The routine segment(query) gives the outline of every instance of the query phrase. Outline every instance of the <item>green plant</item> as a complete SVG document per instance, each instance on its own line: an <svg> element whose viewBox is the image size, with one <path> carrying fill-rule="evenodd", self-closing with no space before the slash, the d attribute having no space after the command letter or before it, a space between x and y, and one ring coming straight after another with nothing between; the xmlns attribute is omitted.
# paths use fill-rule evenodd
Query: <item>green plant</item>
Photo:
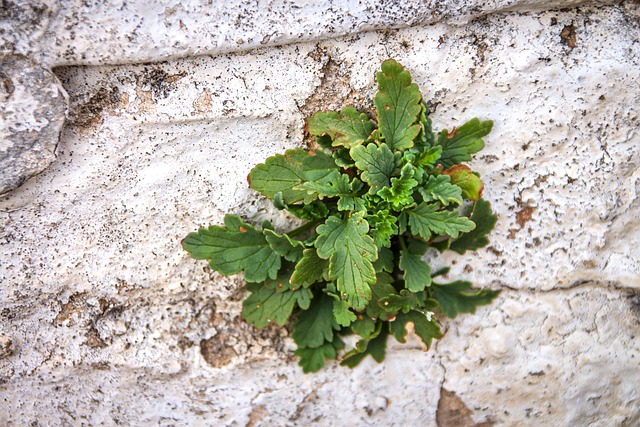
<svg viewBox="0 0 640 427"><path fill-rule="evenodd" d="M223 226L213 226L188 235L181 244L195 259L207 259L211 268L224 275L243 273L249 295L243 304L242 315L246 321L261 329L272 321L283 327L293 315L292 336L298 347L295 352L305 373L323 368L326 359L335 359L344 346L341 336L355 334L359 336L357 344L342 357L342 365L353 367L370 354L378 363L384 359L388 334L404 343L409 322L427 347L441 335L435 312L454 319L459 313L474 313L477 306L487 304L497 295L497 291L472 289L470 282L439 283L438 278L448 273L448 268L433 272L423 257L429 247L442 251L449 249L461 254L488 245L487 235L497 222L489 203L482 199L483 185L478 174L462 163L484 147L483 137L491 131L492 122L473 119L460 127L434 134L426 105L410 75L396 60L386 60L377 76L379 91L374 99L379 123L349 106L338 112L320 112L307 119L308 132L316 137L317 147L311 150L293 149L271 157L250 172L250 186L272 200L277 209L283 209L308 222L287 233L278 232L268 221L257 228L230 214L225 217Z"/></svg>

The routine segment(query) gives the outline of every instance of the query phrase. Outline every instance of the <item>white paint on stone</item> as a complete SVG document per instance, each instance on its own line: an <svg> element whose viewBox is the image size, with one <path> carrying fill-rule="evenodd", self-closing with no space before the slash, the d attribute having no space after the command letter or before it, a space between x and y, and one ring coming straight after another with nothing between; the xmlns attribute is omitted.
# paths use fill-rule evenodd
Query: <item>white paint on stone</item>
<svg viewBox="0 0 640 427"><path fill-rule="evenodd" d="M365 33L338 39L146 65L58 68L57 72L71 97L71 113L53 166L0 200L0 336L4 351L0 360L0 391L0 425L28 425L46 413L50 424L249 425L433 425L441 386L458 394L478 422L491 421L498 425L635 425L640 411L637 329L639 322L638 187L639 24L628 5L556 12L490 14L484 19L455 27L444 23L395 31ZM413 337L407 345L393 344L383 365L367 361L353 371L331 364L320 374L303 376L290 355L293 343L281 327L258 332L240 320L242 279L221 277L182 252L178 241L197 227L220 222L228 210L256 222L269 217L280 230L291 226L291 221L246 187L248 169L272 155L303 144L303 112L325 82L346 82L368 100L375 91L374 75L382 60L394 56L409 69L427 99L439 105L432 116L436 130L461 124L473 117L495 120L494 130L472 166L483 174L486 194L500 217L489 251L433 258L434 265L455 263L448 279L465 278L504 291L494 305L443 323L447 334L427 353ZM573 24L577 37L575 49L561 43L560 32ZM531 219L519 227L517 213L531 207ZM347 86L337 103L350 103Z"/></svg>

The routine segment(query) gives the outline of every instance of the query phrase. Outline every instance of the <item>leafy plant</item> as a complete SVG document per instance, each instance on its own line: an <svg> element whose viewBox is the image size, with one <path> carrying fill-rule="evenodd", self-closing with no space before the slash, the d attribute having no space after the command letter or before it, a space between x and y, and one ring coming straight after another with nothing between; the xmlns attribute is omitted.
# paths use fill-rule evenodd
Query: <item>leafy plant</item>
<svg viewBox="0 0 640 427"><path fill-rule="evenodd" d="M286 234L279 232L267 221L259 229L230 214L225 217L223 226L211 226L189 234L181 244L195 259L207 259L211 268L226 276L243 272L249 294L243 305L242 315L246 321L260 328L273 321L282 327L292 318L292 334L303 371L314 372L323 368L326 359L336 359L344 346L341 337L352 334L359 336L358 344L342 356L342 364L352 368L369 355L379 362L384 359L388 334L404 343L409 322L426 347L442 336L436 319L439 314L453 318L460 313L474 313L477 306L490 303L499 292L490 290L474 290L467 281L439 282L449 269L433 272L423 257L430 247L443 251L450 249L461 254L488 245L487 235L497 222L489 203L482 198L483 184L478 174L462 163L484 147L483 137L491 131L492 122L473 119L459 128L434 134L426 105L410 75L396 60L386 60L377 74L378 92L374 100L378 118L377 123L349 106L338 112L318 112L307 120L309 134L316 136L317 146L312 150L293 149L271 157L250 172L250 186L273 201L274 205L307 222Z"/></svg>

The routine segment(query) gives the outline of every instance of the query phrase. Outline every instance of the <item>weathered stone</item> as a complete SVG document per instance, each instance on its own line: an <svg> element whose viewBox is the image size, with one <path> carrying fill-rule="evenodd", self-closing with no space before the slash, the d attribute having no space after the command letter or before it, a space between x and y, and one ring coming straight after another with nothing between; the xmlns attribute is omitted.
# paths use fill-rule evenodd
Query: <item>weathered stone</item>
<svg viewBox="0 0 640 427"><path fill-rule="evenodd" d="M16 188L29 178L40 173L55 160L55 151L64 120L67 107L66 93L53 73L20 54L8 54L0 56L0 195Z"/></svg>

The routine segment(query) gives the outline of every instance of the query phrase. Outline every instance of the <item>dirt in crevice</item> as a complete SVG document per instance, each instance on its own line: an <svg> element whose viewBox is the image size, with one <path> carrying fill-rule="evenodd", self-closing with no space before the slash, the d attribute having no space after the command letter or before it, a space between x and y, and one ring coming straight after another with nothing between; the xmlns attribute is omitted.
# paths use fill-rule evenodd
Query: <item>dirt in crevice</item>
<svg viewBox="0 0 640 427"><path fill-rule="evenodd" d="M463 401L454 392L441 388L440 398L436 413L436 423L438 427L490 427L494 425L494 422L488 421L477 423L473 420L473 413Z"/></svg>
<svg viewBox="0 0 640 427"><path fill-rule="evenodd" d="M375 111L372 99L366 94L361 91L357 91L350 85L351 73L348 67L343 63L335 59L327 49L323 48L318 45L315 50L309 53L309 57L317 62L322 64L320 71L320 83L316 88L312 95L307 98L299 108L301 112L306 118L311 116L317 112L338 111L347 106L355 107L359 111L365 113L371 118L375 118ZM313 139L310 135L306 135L305 138L309 144Z"/></svg>

